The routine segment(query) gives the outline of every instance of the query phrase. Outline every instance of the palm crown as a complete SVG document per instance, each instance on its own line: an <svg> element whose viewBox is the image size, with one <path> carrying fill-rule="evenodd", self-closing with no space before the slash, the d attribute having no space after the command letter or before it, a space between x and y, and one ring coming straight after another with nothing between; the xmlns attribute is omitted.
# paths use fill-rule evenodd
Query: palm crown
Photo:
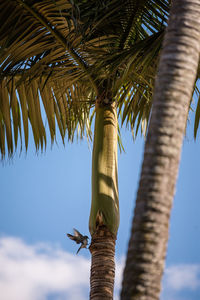
<svg viewBox="0 0 200 300"><path fill-rule="evenodd" d="M69 140L73 140L76 129L81 137L86 133L89 137L91 133L90 127L93 114L92 108L97 100L105 99L116 102L121 120L135 129L136 135L140 124L142 125L142 130L146 131L151 108L153 87L164 30L167 21L170 1L137 0L127 1L81 1L51 0L40 1L36 0L9 0L5 1L0 0L0 144L2 156L6 155L5 136L7 141L8 154L12 155L20 136L21 144L24 136L26 150L28 146L29 124L32 128L36 149L43 149L46 144L46 129L44 125L41 103L42 102L48 122L52 143L54 141L56 132L56 121L63 140L67 134ZM199 116L197 112L196 130L198 126Z"/></svg>

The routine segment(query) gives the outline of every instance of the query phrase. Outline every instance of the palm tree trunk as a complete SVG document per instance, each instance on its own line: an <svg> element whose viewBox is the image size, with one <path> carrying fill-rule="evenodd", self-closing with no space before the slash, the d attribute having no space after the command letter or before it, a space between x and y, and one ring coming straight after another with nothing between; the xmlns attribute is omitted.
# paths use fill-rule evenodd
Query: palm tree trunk
<svg viewBox="0 0 200 300"><path fill-rule="evenodd" d="M97 232L92 235L92 242L90 246L90 249L92 257L91 267L90 282L90 300L99 300L103 299L112 300L113 298L114 283L115 273L115 239L106 226L103 226L97 230Z"/></svg>
<svg viewBox="0 0 200 300"><path fill-rule="evenodd" d="M92 200L89 227L92 238L90 249L92 257L92 261L90 281L91 285L90 299L95 300L106 299L113 300L113 294L115 270L115 264L114 260L115 254L115 243L119 222L118 184L117 175L117 117L115 104L105 105L97 103L96 108L96 114L94 138L92 165Z"/></svg>
<svg viewBox="0 0 200 300"><path fill-rule="evenodd" d="M171 208L175 190L175 186L178 170L183 139L188 111L194 85L199 58L200 46L200 2L197 0L174 0L173 3L168 27L166 33L156 83L152 113L147 140L145 146L144 157L137 196L136 204L123 279L121 295L121 300L148 299L154 300L159 299L161 281L166 253L166 246L168 238L168 231Z"/></svg>

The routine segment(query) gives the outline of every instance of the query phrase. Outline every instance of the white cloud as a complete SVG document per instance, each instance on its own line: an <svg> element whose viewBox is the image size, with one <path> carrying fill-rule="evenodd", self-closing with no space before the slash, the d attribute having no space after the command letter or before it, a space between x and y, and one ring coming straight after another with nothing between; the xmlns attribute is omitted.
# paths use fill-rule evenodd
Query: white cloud
<svg viewBox="0 0 200 300"><path fill-rule="evenodd" d="M88 259L68 253L58 248L54 248L50 246L42 244L38 244L34 246L27 245L22 240L9 237L0 238L0 290L4 300L44 300L48 299L48 295L55 295L54 300L65 300L69 299L76 300L84 300L88 298L89 274L90 263Z"/></svg>
<svg viewBox="0 0 200 300"><path fill-rule="evenodd" d="M164 275L163 282L163 290L161 299L164 300L177 300L181 299L182 300L186 299L189 300L187 295L187 298L184 298L184 292L188 291L186 292L190 294L190 299L199 299L200 295L200 264L181 264L179 265L174 265L166 268Z"/></svg>
<svg viewBox="0 0 200 300"><path fill-rule="evenodd" d="M172 289L176 290L189 289L193 290L199 288L200 286L200 265L190 264L183 264L179 265L173 266L167 268L165 273L166 275L166 286Z"/></svg>
<svg viewBox="0 0 200 300"><path fill-rule="evenodd" d="M121 258L116 260L116 266L115 277L115 281L114 298L115 300L119 300L120 299L119 295L121 287L123 272L123 270L125 262L125 257L123 257Z"/></svg>
<svg viewBox="0 0 200 300"><path fill-rule="evenodd" d="M45 244L28 245L23 240L11 237L0 237L0 289L1 299L6 300L82 300L88 299L89 285L90 260L79 255L70 254L58 247ZM184 299L184 291L191 291L191 293L200 293L200 265L183 264L181 265L174 265L166 268L163 283L163 290L161 300L175 300ZM124 262L124 258L116 260L115 296L115 300L119 300L119 292L121 284ZM192 296L189 299L187 295L186 300L199 299Z"/></svg>
<svg viewBox="0 0 200 300"><path fill-rule="evenodd" d="M84 300L88 299L89 285L90 260L83 257L81 255L77 256L64 251L58 247L54 247L46 244L29 245L20 239L9 237L2 237L0 240L0 286L1 296L3 300L45 300L49 299L58 300ZM116 280L117 286L120 286L123 264L123 260L117 261L116 274ZM119 293L117 288L116 288L115 294Z"/></svg>

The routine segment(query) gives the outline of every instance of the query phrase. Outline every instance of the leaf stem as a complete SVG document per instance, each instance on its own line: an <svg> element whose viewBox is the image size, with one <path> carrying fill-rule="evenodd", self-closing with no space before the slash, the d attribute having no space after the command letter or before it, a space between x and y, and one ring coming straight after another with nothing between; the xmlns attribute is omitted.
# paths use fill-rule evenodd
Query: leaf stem
<svg viewBox="0 0 200 300"><path fill-rule="evenodd" d="M90 73L89 74L88 66L85 61L81 58L80 54L77 53L70 44L62 35L61 33L56 30L56 28L52 28L51 23L48 21L42 16L34 9L32 8L22 0L17 0L20 4L36 18L40 23L46 27L49 31L63 47L64 49L68 49L67 50L71 56L76 62L79 66L87 75L97 95L98 93L98 89L94 79Z"/></svg>

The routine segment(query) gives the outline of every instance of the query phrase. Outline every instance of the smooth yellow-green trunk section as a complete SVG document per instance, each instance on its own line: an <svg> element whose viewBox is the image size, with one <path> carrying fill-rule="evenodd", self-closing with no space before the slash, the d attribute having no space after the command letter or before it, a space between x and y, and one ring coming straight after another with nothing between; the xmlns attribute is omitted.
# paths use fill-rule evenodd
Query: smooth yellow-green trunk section
<svg viewBox="0 0 200 300"><path fill-rule="evenodd" d="M92 200L90 216L89 227L91 235L96 231L98 225L105 225L116 237L119 224L119 210L118 189L117 144L117 127L118 123L115 103L111 104L113 105L105 106L96 105L96 113L95 126L93 150L92 165Z"/></svg>

